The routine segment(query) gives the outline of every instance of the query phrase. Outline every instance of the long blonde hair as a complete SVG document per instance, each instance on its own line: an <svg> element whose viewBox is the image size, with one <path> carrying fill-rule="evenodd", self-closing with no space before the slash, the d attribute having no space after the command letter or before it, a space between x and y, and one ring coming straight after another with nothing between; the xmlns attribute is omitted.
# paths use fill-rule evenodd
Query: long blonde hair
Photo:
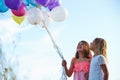
<svg viewBox="0 0 120 80"><path fill-rule="evenodd" d="M106 54L107 45L106 41L102 38L95 38L94 40L96 47L96 48L100 54L102 54L106 59L107 57L107 52Z"/></svg>

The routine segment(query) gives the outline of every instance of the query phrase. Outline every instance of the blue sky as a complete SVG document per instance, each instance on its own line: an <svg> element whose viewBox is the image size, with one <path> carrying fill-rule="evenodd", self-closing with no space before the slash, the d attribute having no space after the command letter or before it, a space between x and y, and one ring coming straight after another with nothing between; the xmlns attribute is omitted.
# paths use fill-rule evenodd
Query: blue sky
<svg viewBox="0 0 120 80"><path fill-rule="evenodd" d="M107 42L108 46L107 50L108 56L108 66L110 75L109 80L120 80L119 73L119 71L120 63L118 62L120 54L119 48L119 44L120 38L119 39L120 30L119 32L120 22L120 1L118 0L77 0L75 1L61 0L61 5L65 7L67 9L68 13L68 17L64 21L60 22L52 21L50 25L48 27L55 41L60 48L64 56L64 57L67 61L69 66L71 59L75 54L77 43L82 40L86 40L90 43L93 39L97 37L101 37L105 39ZM18 70L19 68L18 74L23 77L23 76L29 80L59 80L61 73L61 59L58 54L53 47L53 45L45 29L38 25L32 25L27 22L25 18L25 20L20 26L13 21L11 17L11 13L9 10L8 12L0 14L0 25L1 23L0 36L5 39L3 41L4 51L6 54L8 62L10 58L12 64L13 63L19 63ZM68 78L68 80L72 80L74 78L70 77L72 78Z"/></svg>

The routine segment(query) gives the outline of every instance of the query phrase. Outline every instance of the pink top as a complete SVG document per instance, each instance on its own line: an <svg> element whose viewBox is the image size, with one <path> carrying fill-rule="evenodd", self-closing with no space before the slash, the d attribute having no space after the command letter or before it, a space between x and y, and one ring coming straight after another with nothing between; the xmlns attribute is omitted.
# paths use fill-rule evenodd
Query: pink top
<svg viewBox="0 0 120 80"><path fill-rule="evenodd" d="M89 72L90 63L87 61L83 61L85 62L75 62L73 72L74 70L74 76L73 80L85 80L85 73L88 72Z"/></svg>
<svg viewBox="0 0 120 80"><path fill-rule="evenodd" d="M89 71L90 63L88 61L84 61L82 62L77 62L74 64L74 68L73 71L76 72L81 71L88 72Z"/></svg>

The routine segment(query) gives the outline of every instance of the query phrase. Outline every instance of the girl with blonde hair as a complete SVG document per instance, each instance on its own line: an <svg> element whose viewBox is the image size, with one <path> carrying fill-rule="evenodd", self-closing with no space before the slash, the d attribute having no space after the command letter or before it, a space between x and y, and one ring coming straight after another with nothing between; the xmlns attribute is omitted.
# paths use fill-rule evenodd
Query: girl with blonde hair
<svg viewBox="0 0 120 80"><path fill-rule="evenodd" d="M89 79L90 80L108 80L108 74L109 76L108 72L109 74L106 62L107 57L106 48L107 50L107 45L106 41L102 38L95 38L93 41L92 43L91 41L90 48L93 52L94 54L91 60L90 66Z"/></svg>

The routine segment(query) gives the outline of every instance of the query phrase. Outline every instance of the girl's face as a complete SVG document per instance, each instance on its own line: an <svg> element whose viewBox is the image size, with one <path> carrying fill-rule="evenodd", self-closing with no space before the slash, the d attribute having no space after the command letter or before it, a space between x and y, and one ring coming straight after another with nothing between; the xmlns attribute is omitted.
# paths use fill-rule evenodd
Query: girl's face
<svg viewBox="0 0 120 80"><path fill-rule="evenodd" d="M90 43L90 50L94 50L95 48L95 41L94 41Z"/></svg>
<svg viewBox="0 0 120 80"><path fill-rule="evenodd" d="M78 42L77 51L83 51L84 46L82 42L80 42L79 44Z"/></svg>

